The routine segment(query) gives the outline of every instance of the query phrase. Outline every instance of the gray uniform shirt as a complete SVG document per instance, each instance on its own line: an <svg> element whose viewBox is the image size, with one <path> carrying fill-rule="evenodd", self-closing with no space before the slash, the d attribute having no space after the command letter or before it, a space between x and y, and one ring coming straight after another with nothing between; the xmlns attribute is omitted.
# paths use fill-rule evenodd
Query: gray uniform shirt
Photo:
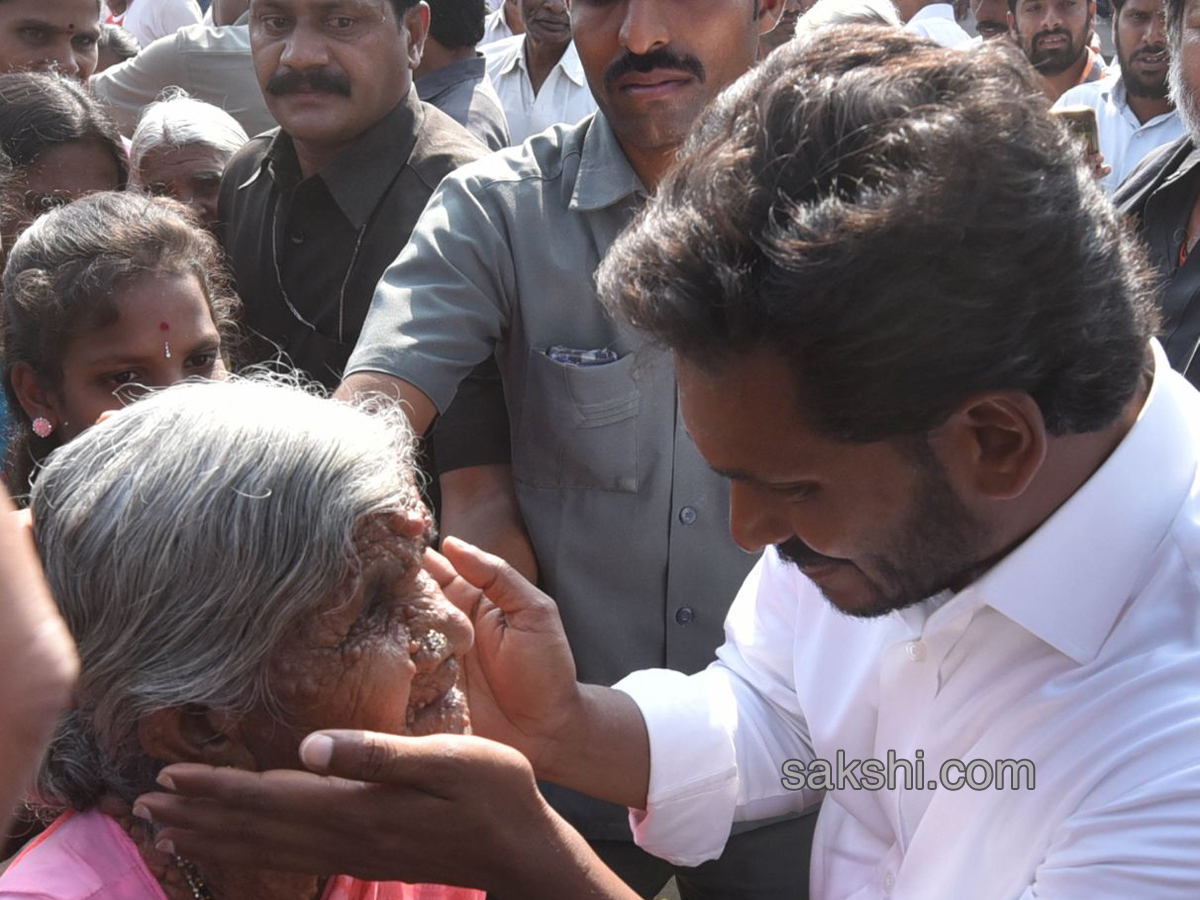
<svg viewBox="0 0 1200 900"><path fill-rule="evenodd" d="M594 271L614 239L645 200L645 192L603 115L597 114L572 127L557 126L512 149L494 154L451 173L435 191L402 254L381 280L347 370L389 373L415 384L444 411L473 367L494 353L503 379L512 437L512 462L516 493L548 593L557 600L582 681L609 685L636 668L667 667L693 673L709 663L721 639L725 612L756 558L738 549L728 530L728 486L701 458L680 419L672 358L643 334L609 317L595 297ZM559 808L591 838L629 836L623 811L600 816L560 800Z"/></svg>
<svg viewBox="0 0 1200 900"><path fill-rule="evenodd" d="M509 133L504 111L488 76L483 54L477 53L475 57L455 62L414 80L414 85L421 99L440 109L464 127L491 150L502 149L510 145Z"/></svg>

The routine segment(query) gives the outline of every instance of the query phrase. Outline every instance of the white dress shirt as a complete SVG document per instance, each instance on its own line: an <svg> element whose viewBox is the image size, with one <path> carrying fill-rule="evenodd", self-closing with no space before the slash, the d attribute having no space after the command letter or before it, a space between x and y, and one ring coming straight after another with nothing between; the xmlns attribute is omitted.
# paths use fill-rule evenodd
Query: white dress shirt
<svg viewBox="0 0 1200 900"><path fill-rule="evenodd" d="M905 24L905 30L929 39L944 47L952 48L967 47L973 38L958 25L952 4L946 3L933 3L923 7Z"/></svg>
<svg viewBox="0 0 1200 900"><path fill-rule="evenodd" d="M1154 117L1143 124L1129 107L1126 90L1118 70L1117 74L1089 83L1076 86L1062 94L1053 108L1084 105L1092 108L1096 111L1101 151L1112 172L1102 180L1102 186L1111 194L1151 151L1180 137L1185 133L1185 126L1174 109Z"/></svg>
<svg viewBox="0 0 1200 900"><path fill-rule="evenodd" d="M529 76L524 49L525 35L519 35L482 48L487 60L488 74L504 109L513 146L520 145L527 138L557 124L573 125L598 109L588 86L574 42L569 43L561 58L552 69L535 96Z"/></svg>
<svg viewBox="0 0 1200 900"><path fill-rule="evenodd" d="M483 37L477 45L478 50L485 51L487 46L508 38L513 37L513 32L509 26L504 14L503 0L501 0L500 6L485 16L485 32Z"/></svg>
<svg viewBox="0 0 1200 900"><path fill-rule="evenodd" d="M131 0L120 25L135 36L142 48L146 48L154 41L160 38L172 35L180 28L190 25L198 25L202 23L203 15L196 0Z"/></svg>
<svg viewBox="0 0 1200 900"><path fill-rule="evenodd" d="M726 641L711 667L693 676L659 670L633 673L617 685L638 703L647 725L652 753L648 812L630 812L638 843L653 853L690 866L719 855L733 821L774 815L822 800L817 792L785 790L780 769L788 759L885 759L889 750L911 761L922 751L928 781L946 760L1031 760L1036 768L1034 790L837 789L824 794L813 850L810 896L826 900L1195 900L1200 894L1200 395L1169 365L1156 342L1153 387L1136 424L1093 476L1022 544L968 588L877 619L854 619L835 610L808 579L770 548L742 587L726 621Z"/></svg>

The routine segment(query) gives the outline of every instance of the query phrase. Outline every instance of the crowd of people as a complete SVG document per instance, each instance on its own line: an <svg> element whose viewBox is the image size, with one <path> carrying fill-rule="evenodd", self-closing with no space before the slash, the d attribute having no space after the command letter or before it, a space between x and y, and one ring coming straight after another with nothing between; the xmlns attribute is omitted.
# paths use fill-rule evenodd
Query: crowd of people
<svg viewBox="0 0 1200 900"><path fill-rule="evenodd" d="M1200 897L1200 368L1200 0L1111 0L1112 59L1105 58L1095 0L214 0L0 0L0 368L4 384L0 562L0 900L513 900L658 898L669 881L683 900L1185 898ZM1003 784L1000 764L1029 765L1026 785Z"/></svg>

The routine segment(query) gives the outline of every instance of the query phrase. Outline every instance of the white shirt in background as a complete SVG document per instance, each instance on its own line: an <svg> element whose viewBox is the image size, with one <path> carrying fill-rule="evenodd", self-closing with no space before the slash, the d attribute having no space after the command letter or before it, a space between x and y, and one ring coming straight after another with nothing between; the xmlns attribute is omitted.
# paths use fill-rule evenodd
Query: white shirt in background
<svg viewBox="0 0 1200 900"><path fill-rule="evenodd" d="M957 22L952 4L946 3L933 3L923 7L912 17L904 27L907 31L924 37L944 47L951 48L965 47L971 44L972 38Z"/></svg>
<svg viewBox="0 0 1200 900"><path fill-rule="evenodd" d="M500 7L489 13L485 18L485 32L483 37L477 45L478 50L484 51L487 46L515 36L508 24L504 14L503 0Z"/></svg>
<svg viewBox="0 0 1200 900"><path fill-rule="evenodd" d="M1069 89L1056 102L1053 108L1084 105L1093 108L1096 112L1101 152L1112 172L1101 181L1102 186L1110 195L1151 151L1182 136L1186 130L1175 109L1155 117L1142 124L1129 106L1125 87L1119 73L1114 75Z"/></svg>
<svg viewBox="0 0 1200 900"><path fill-rule="evenodd" d="M505 112L513 147L523 143L525 139L556 124L574 124L598 109L589 88L573 41L569 44L535 96L528 73L524 49L525 35L518 35L483 48L487 61L487 71Z"/></svg>
<svg viewBox="0 0 1200 900"><path fill-rule="evenodd" d="M181 27L202 23L203 16L196 0L131 0L119 24L135 37L142 48L146 48L156 39L174 34Z"/></svg>
<svg viewBox="0 0 1200 900"><path fill-rule="evenodd" d="M966 589L875 619L856 619L838 612L806 577L769 548L740 591L728 615L717 661L695 676L660 669L634 673L616 685L639 704L649 733L651 765L647 812L630 812L638 844L654 854L690 866L719 855L734 821L774 816L822 801L813 848L810 897L842 900L1196 900L1200 886L1200 394L1172 369L1156 341L1154 385L1134 427L1090 479L1017 548ZM784 787L786 761L886 759L890 749L905 761L923 760L925 784L872 790L790 791ZM1034 789L929 789L946 760L1032 761Z"/></svg>

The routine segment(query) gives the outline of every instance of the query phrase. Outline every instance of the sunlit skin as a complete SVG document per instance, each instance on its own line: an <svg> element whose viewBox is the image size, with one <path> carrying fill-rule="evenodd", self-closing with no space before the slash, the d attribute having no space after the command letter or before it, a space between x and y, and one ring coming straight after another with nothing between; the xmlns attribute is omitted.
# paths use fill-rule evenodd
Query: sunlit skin
<svg viewBox="0 0 1200 900"><path fill-rule="evenodd" d="M680 143L708 101L752 66L757 59L760 35L774 28L783 9L782 0L643 0L571 0L572 32L592 93L610 123L626 156L646 187L652 190L672 160ZM628 72L613 79L605 79L611 67L628 54L642 55L665 50L679 60L698 62L704 77L677 65L656 66L648 72Z"/></svg>
<svg viewBox="0 0 1200 900"><path fill-rule="evenodd" d="M1162 0L1126 0L1113 22L1113 39L1130 108L1142 123L1171 109L1167 96L1167 79L1169 60Z"/></svg>
<svg viewBox="0 0 1200 900"><path fill-rule="evenodd" d="M52 208L72 201L92 192L120 189L120 174L111 149L100 142L88 140L50 145L18 173L8 191L16 212L6 223L3 236L4 245L10 247L17 236L27 228L37 216Z"/></svg>
<svg viewBox="0 0 1200 900"><path fill-rule="evenodd" d="M1049 438L1033 399L1019 392L998 392L970 398L927 438L928 458L924 461L898 441L847 443L829 438L805 423L790 365L770 350L736 355L708 372L676 356L681 411L698 449L712 467L731 481L730 529L736 542L747 551L801 542L801 568L833 605L854 616L875 616L919 601L944 589L961 590L1034 529L1090 475L1130 427L1145 396L1141 392L1115 425L1097 433Z"/></svg>
<svg viewBox="0 0 1200 900"><path fill-rule="evenodd" d="M97 0L3 0L0 4L0 72L53 70L85 82L95 70L98 57L97 43L100 35L100 9Z"/></svg>
<svg viewBox="0 0 1200 900"><path fill-rule="evenodd" d="M206 227L215 231L218 221L218 198L221 176L229 155L224 151L198 144L172 148L160 148L147 153L142 157L136 170L131 173L131 184L148 193L161 196L170 196L190 206Z"/></svg>
<svg viewBox="0 0 1200 900"><path fill-rule="evenodd" d="M1015 14L1009 13L1008 22L1026 56L1043 77L1044 90L1051 101L1056 100L1061 94L1081 81L1090 58L1086 50L1093 34L1095 11L1095 0L1018 0Z"/></svg>
<svg viewBox="0 0 1200 900"><path fill-rule="evenodd" d="M14 364L11 378L17 397L29 418L46 417L56 429L55 434L65 443L89 427L105 412L120 409L144 388L168 386L189 377L220 378L225 372L220 355L220 338L198 279L190 274L150 274L121 287L114 298L117 320L90 328L66 344L61 360L61 378L56 385L41 385L26 362Z"/></svg>
<svg viewBox="0 0 1200 900"><path fill-rule="evenodd" d="M342 728L394 734L462 733L469 730L464 694L459 689L460 661L474 640L471 624L445 597L437 583L419 565L424 542L412 536L410 515L383 513L363 521L355 537L356 570L307 617L302 629L278 651L271 663L269 681L285 720L264 706L235 719L205 711L202 706L166 709L151 715L139 728L144 752L166 762L202 762L254 771L302 768L298 746L309 732L323 728ZM306 900L319 895L322 879L247 868L205 866L200 874L215 896L254 897L263 900ZM132 820L121 818L152 867L162 856L152 848L153 837ZM419 504L414 487L413 508Z"/></svg>
<svg viewBox="0 0 1200 900"><path fill-rule="evenodd" d="M252 0L249 27L254 67L269 110L294 142L301 170L305 178L324 167L396 107L411 87L412 69L418 67L428 27L428 7L423 1L407 11L399 23L391 0ZM284 93L272 88L272 78L297 78L297 87ZM341 90L331 88L332 83L343 85Z"/></svg>

